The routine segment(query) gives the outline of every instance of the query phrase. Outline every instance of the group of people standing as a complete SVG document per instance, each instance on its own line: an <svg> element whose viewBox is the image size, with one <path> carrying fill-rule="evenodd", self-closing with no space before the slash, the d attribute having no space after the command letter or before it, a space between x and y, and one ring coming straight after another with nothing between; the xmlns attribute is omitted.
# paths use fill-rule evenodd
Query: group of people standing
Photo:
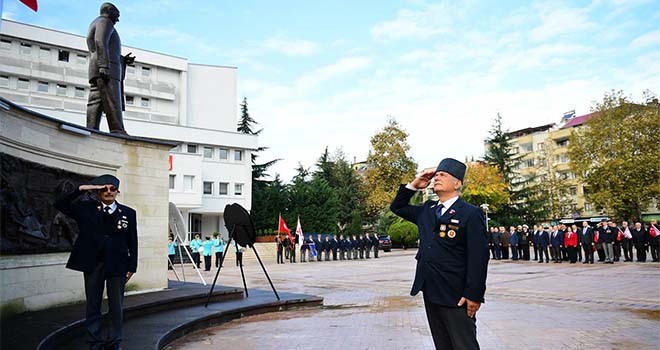
<svg viewBox="0 0 660 350"><path fill-rule="evenodd" d="M614 221L604 219L595 227L591 227L587 221L583 221L580 228L577 224L567 225L562 224L554 225L534 225L532 232L527 225L511 226L508 231L504 226L492 227L488 233L488 243L492 258L496 260L505 259L530 261L530 247L534 254L534 261L549 263L550 259L555 263L566 261L573 263L581 262L594 264L594 253L598 255L598 261L611 264L620 261L623 252L624 262L633 262L633 248L636 253L636 262L646 262L648 250L653 262L660 262L660 229L656 220L652 220L646 229L640 222L636 222L633 227L629 227L628 222L623 221L619 227Z"/></svg>
<svg viewBox="0 0 660 350"><path fill-rule="evenodd" d="M223 253L226 247L226 242L220 237L218 233L214 233L212 240L210 236L206 236L203 241L200 234L196 234L194 239L190 241L190 248L193 261L197 268L201 268L201 256L204 256L205 271L210 271L212 263L212 257L215 253L215 267L218 267ZM178 245L178 243L174 242L171 235L168 240L168 257L170 264L173 264L176 252L175 249Z"/></svg>
<svg viewBox="0 0 660 350"><path fill-rule="evenodd" d="M315 237L311 234L306 237L303 235L296 235L292 242L288 236L283 237L278 235L275 239L277 246L277 264L284 263L285 259L292 263L296 263L296 247L302 239L300 250L300 262L315 261L345 260L370 259L372 251L374 258L378 258L379 246L379 239L377 235L368 233L357 235L347 236L341 235L327 235L317 234Z"/></svg>

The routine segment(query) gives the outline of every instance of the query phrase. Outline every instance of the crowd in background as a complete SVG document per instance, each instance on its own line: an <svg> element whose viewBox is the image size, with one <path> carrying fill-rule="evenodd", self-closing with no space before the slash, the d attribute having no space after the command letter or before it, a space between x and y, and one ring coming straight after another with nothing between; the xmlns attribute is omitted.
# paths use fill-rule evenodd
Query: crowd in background
<svg viewBox="0 0 660 350"><path fill-rule="evenodd" d="M370 259L373 251L373 258L378 258L379 246L379 239L377 235L372 235L367 233L363 235L325 235L317 234L315 237L311 234L306 236L302 235L297 235L293 236L283 235L278 236L274 239L277 244L277 263L280 264L287 260L292 263L296 263L296 247L300 247L299 251L300 255L300 262L308 262L317 261Z"/></svg>
<svg viewBox="0 0 660 350"><path fill-rule="evenodd" d="M572 264L580 261L584 264L594 264L596 254L599 262L611 264L620 261L623 256L623 262L646 262L649 251L652 262L660 262L660 229L656 220L652 220L646 227L637 221L631 228L625 220L619 226L613 221L604 219L593 228L587 221L568 225L563 224L551 225L534 225L531 231L527 225L510 226L508 230L503 226L497 227L491 227L488 233L488 243L492 259L498 260L505 259L528 261L532 260L531 254L533 250L533 260L539 263L548 262L561 263L567 261Z"/></svg>

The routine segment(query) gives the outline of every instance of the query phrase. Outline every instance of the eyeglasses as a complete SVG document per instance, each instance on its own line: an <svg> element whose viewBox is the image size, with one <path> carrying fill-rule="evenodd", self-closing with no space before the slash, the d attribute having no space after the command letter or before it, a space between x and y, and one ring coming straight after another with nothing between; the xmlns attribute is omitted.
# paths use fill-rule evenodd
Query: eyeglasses
<svg viewBox="0 0 660 350"><path fill-rule="evenodd" d="M100 190L102 192L108 192L106 191L114 192L118 192L118 191L117 187L113 186L107 186Z"/></svg>

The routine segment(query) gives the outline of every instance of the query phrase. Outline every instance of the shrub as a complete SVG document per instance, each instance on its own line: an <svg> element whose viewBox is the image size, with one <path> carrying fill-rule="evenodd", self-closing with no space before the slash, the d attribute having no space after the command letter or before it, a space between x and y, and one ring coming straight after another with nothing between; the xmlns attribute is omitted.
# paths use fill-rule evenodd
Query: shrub
<svg viewBox="0 0 660 350"><path fill-rule="evenodd" d="M393 245L400 246L404 245L407 247L414 246L418 239L418 229L416 225L410 222L406 221L393 223L389 228L388 233L392 241Z"/></svg>

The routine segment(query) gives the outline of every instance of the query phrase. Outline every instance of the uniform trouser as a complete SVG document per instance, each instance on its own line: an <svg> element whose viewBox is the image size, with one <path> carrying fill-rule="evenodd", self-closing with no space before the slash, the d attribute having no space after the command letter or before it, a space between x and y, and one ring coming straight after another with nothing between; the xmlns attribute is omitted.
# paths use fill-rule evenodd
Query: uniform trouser
<svg viewBox="0 0 660 350"><path fill-rule="evenodd" d="M209 271L211 269L212 261L212 256L210 255L204 255L205 271Z"/></svg>
<svg viewBox="0 0 660 350"><path fill-rule="evenodd" d="M353 248L353 259L358 259L358 250L360 249L356 248Z"/></svg>
<svg viewBox="0 0 660 350"><path fill-rule="evenodd" d="M447 307L432 303L424 294L424 301L427 318L436 349L479 349L479 345L477 340L476 319L468 317L466 307Z"/></svg>
<svg viewBox="0 0 660 350"><path fill-rule="evenodd" d="M534 260L537 261L538 259L538 250L539 250L537 246L538 245L534 245L533 247L534 253Z"/></svg>
<svg viewBox="0 0 660 350"><path fill-rule="evenodd" d="M610 262L608 261L613 261L614 257L613 243L609 242L609 243L603 243L605 255L605 261Z"/></svg>
<svg viewBox="0 0 660 350"><path fill-rule="evenodd" d="M278 249L277 252L277 264L284 263L283 252L283 250L282 249Z"/></svg>
<svg viewBox="0 0 660 350"><path fill-rule="evenodd" d="M306 262L306 259L307 249L301 249L300 254L300 261L302 262Z"/></svg>
<svg viewBox="0 0 660 350"><path fill-rule="evenodd" d="M543 257L545 254L545 259L547 263L550 259L548 252L548 247L546 246L542 246L538 248L539 254L539 261L543 261Z"/></svg>
<svg viewBox="0 0 660 350"><path fill-rule="evenodd" d="M378 246L374 246L374 258L378 258L379 248Z"/></svg>
<svg viewBox="0 0 660 350"><path fill-rule="evenodd" d="M242 260L243 252L236 252L236 266L242 266Z"/></svg>
<svg viewBox="0 0 660 350"><path fill-rule="evenodd" d="M560 248L562 256L561 259L565 261L568 261L568 250L565 246Z"/></svg>
<svg viewBox="0 0 660 350"><path fill-rule="evenodd" d="M198 252L193 252L192 255L193 261L197 267L198 268L200 268L201 261L200 260L200 253Z"/></svg>
<svg viewBox="0 0 660 350"><path fill-rule="evenodd" d="M365 250L365 254L367 259L371 258L370 257L371 247L367 246Z"/></svg>
<svg viewBox="0 0 660 350"><path fill-rule="evenodd" d="M604 261L605 259L605 253L603 247L604 246L603 243L597 243L596 246L596 250L598 257L598 261Z"/></svg>
<svg viewBox="0 0 660 350"><path fill-rule="evenodd" d="M338 253L337 249L332 249L332 260L335 261L337 260L337 253Z"/></svg>
<svg viewBox="0 0 660 350"><path fill-rule="evenodd" d="M220 252L215 252L215 267L218 268L221 260L222 260L222 256L224 252L222 251L218 251Z"/></svg>
<svg viewBox="0 0 660 350"><path fill-rule="evenodd" d="M646 260L646 247L642 245L638 245L635 247L637 254L637 262L645 262Z"/></svg>
<svg viewBox="0 0 660 350"><path fill-rule="evenodd" d="M348 248L346 252L347 258L348 260L352 260L353 250L352 248Z"/></svg>
<svg viewBox="0 0 660 350"><path fill-rule="evenodd" d="M346 251L343 249L341 249L339 253L339 259L342 260L346 260L346 256L345 255Z"/></svg>
<svg viewBox="0 0 660 350"><path fill-rule="evenodd" d="M614 261L619 261L621 254L621 242L617 241L616 240L613 244L613 251Z"/></svg>
<svg viewBox="0 0 660 350"><path fill-rule="evenodd" d="M321 250L317 250L317 261L321 261L323 260L322 255L323 255L323 251Z"/></svg>
<svg viewBox="0 0 660 350"><path fill-rule="evenodd" d="M518 246L516 245L512 245L511 248L512 257L510 258L513 260L518 260L518 251L519 253Z"/></svg>
<svg viewBox="0 0 660 350"><path fill-rule="evenodd" d="M528 261L530 260L530 251L528 243L527 245L520 245L521 253L522 251L521 259Z"/></svg>
<svg viewBox="0 0 660 350"><path fill-rule="evenodd" d="M656 262L660 261L660 245L649 245L649 248L651 252L651 256L653 261Z"/></svg>
<svg viewBox="0 0 660 350"><path fill-rule="evenodd" d="M498 260L502 258L502 246L498 244L495 244L496 254L496 259Z"/></svg>
<svg viewBox="0 0 660 350"><path fill-rule="evenodd" d="M285 247L284 250L284 255L285 259L289 259L289 255L290 251L288 247Z"/></svg>
<svg viewBox="0 0 660 350"><path fill-rule="evenodd" d="M107 79L95 78L90 83L90 89L87 106L87 128L100 129L101 114L104 112L108 122L108 127L111 132L125 132L122 114L122 107L121 82L115 79Z"/></svg>
<svg viewBox="0 0 660 350"><path fill-rule="evenodd" d="M584 245L583 243L582 247L584 252L584 262L588 262L593 263L594 261L594 251L593 246L589 245L590 244Z"/></svg>
<svg viewBox="0 0 660 350"><path fill-rule="evenodd" d="M94 270L89 273L84 273L84 282L86 301L86 317L85 322L89 338L90 346L99 348L104 344L118 346L122 339L123 333L123 300L125 284L126 279L125 275L113 277L105 277L106 272L103 263L98 263ZM107 289L108 301L108 315L112 325L111 330L108 332L109 340L103 339L102 330L102 318L101 309L103 297L104 284Z"/></svg>
<svg viewBox="0 0 660 350"><path fill-rule="evenodd" d="M296 263L296 255L295 248L293 249L290 248L289 251L289 259L290 263Z"/></svg>
<svg viewBox="0 0 660 350"><path fill-rule="evenodd" d="M359 248L359 255L360 259L364 259L364 248Z"/></svg>
<svg viewBox="0 0 660 350"><path fill-rule="evenodd" d="M570 246L568 247L567 248L568 255L569 257L569 261L572 263L576 263L577 261L577 252L578 248L576 247Z"/></svg>
<svg viewBox="0 0 660 350"><path fill-rule="evenodd" d="M329 261L330 259L330 252L329 250L325 250L324 254L325 256L325 261Z"/></svg>
<svg viewBox="0 0 660 350"><path fill-rule="evenodd" d="M502 246L501 257L503 259L509 259L509 246Z"/></svg>
<svg viewBox="0 0 660 350"><path fill-rule="evenodd" d="M496 253L495 246L493 244L489 244L489 248L492 258L490 259L496 259Z"/></svg>
<svg viewBox="0 0 660 350"><path fill-rule="evenodd" d="M624 256L625 260L632 261L633 257L633 243L631 239L624 239L623 242L623 248Z"/></svg>

